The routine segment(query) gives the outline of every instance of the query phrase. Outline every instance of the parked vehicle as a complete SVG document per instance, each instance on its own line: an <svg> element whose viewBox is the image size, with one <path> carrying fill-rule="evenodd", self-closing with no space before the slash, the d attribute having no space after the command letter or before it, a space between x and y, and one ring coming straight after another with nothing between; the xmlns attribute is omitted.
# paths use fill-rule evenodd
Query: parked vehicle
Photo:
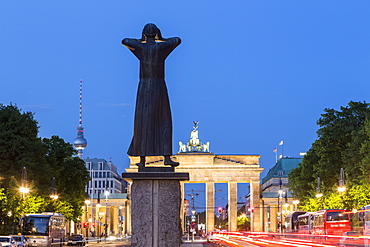
<svg viewBox="0 0 370 247"><path fill-rule="evenodd" d="M314 212L307 212L307 213L300 215L297 217L298 233L301 234L311 234L313 226L313 224Z"/></svg>
<svg viewBox="0 0 370 247"><path fill-rule="evenodd" d="M68 241L67 245L69 246L76 245L81 246L85 246L86 242L86 241L83 235L79 234L73 234L75 235L71 235L68 239Z"/></svg>
<svg viewBox="0 0 370 247"><path fill-rule="evenodd" d="M66 229L65 222L65 218L61 213L45 212L47 213L27 214L21 218L20 222L21 234L27 237L29 246L46 247L62 247L65 240Z"/></svg>
<svg viewBox="0 0 370 247"><path fill-rule="evenodd" d="M312 233L318 235L342 235L346 232L351 231L350 212L346 210L340 209L327 209L325 210L321 210L315 213L313 222L313 226Z"/></svg>
<svg viewBox="0 0 370 247"><path fill-rule="evenodd" d="M360 209L359 218L359 220L362 222L363 226L363 235L369 236L370 234L370 205L367 205Z"/></svg>
<svg viewBox="0 0 370 247"><path fill-rule="evenodd" d="M12 236L13 238L16 242L17 247L28 247L29 245L27 240L25 236L21 235L16 235Z"/></svg>
<svg viewBox="0 0 370 247"><path fill-rule="evenodd" d="M0 246L9 247L17 247L16 242L13 238L12 236L0 236L0 242L2 245Z"/></svg>
<svg viewBox="0 0 370 247"><path fill-rule="evenodd" d="M284 228L285 226L285 232L288 233L294 233L298 232L298 227L297 222L298 216L306 213L306 211L296 211L290 214L285 217Z"/></svg>

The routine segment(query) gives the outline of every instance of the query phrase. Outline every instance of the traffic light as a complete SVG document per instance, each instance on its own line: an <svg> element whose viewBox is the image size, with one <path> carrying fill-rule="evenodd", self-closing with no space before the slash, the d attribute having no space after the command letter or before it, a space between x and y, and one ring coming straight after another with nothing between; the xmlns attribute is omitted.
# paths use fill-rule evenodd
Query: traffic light
<svg viewBox="0 0 370 247"><path fill-rule="evenodd" d="M248 211L253 213L254 211L254 207L250 207L249 209L248 207Z"/></svg>
<svg viewBox="0 0 370 247"><path fill-rule="evenodd" d="M218 213L221 214L222 212L222 207L218 207Z"/></svg>
<svg viewBox="0 0 370 247"><path fill-rule="evenodd" d="M84 222L83 225L84 228L87 228L89 226L89 222Z"/></svg>

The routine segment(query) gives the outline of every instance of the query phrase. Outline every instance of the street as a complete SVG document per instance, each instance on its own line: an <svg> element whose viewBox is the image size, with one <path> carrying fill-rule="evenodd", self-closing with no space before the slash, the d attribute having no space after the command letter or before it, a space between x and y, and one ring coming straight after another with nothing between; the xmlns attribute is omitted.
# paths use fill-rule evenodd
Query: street
<svg viewBox="0 0 370 247"><path fill-rule="evenodd" d="M123 239L119 241L109 241L105 242L104 240L98 243L96 240L89 240L89 243L85 245L91 247L96 247L98 246L103 247L105 246L116 247L131 246L131 242L130 239Z"/></svg>
<svg viewBox="0 0 370 247"><path fill-rule="evenodd" d="M207 243L207 242L206 238L196 237L193 242L192 240L188 241L187 238L183 238L183 242L181 246L182 247L230 247L227 245L223 244L211 243ZM92 240L94 241L89 240L89 243L85 246L94 247L101 247L105 246L116 247L120 247L131 246L131 242L130 239L124 239L121 241L106 241L108 242L103 241L99 243L96 242L98 241Z"/></svg>

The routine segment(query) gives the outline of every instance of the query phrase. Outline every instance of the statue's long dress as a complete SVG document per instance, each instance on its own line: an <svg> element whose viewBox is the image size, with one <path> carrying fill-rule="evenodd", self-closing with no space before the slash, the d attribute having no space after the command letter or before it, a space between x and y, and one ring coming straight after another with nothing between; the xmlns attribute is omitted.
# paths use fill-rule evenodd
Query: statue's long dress
<svg viewBox="0 0 370 247"><path fill-rule="evenodd" d="M131 156L149 156L172 155L172 120L169 99L164 78L164 62L167 57L182 41L178 38L170 38L165 42L147 43L143 43L138 40L132 39L124 39L123 44L130 48L130 49L140 61L140 80L137 93L135 114L134 121L134 135L131 144L127 153Z"/></svg>

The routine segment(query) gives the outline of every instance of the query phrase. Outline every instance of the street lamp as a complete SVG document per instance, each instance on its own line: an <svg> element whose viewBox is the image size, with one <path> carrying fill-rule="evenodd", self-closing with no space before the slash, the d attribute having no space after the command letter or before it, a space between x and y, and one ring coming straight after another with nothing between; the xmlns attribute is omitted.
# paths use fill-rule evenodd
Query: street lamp
<svg viewBox="0 0 370 247"><path fill-rule="evenodd" d="M104 212L100 212L101 206L102 205L98 202L96 205L96 206L98 209L98 220L97 224L98 236L100 239L100 226L101 220L104 214Z"/></svg>
<svg viewBox="0 0 370 247"><path fill-rule="evenodd" d="M58 199L57 191L56 186L56 181L54 176L52 179L52 182L51 193L50 198L51 198L55 200Z"/></svg>
<svg viewBox="0 0 370 247"><path fill-rule="evenodd" d="M108 214L108 209L107 211L108 205L108 197L110 193L107 189L106 191L105 189L104 194L106 198L105 201L106 201L106 205L105 220L105 239L107 239L108 235L108 220L107 222Z"/></svg>
<svg viewBox="0 0 370 247"><path fill-rule="evenodd" d="M278 193L278 221L280 221L279 230L281 234L282 230L282 218L280 204L280 199L282 199L282 196L284 192L282 189L282 181L280 177L280 187Z"/></svg>
<svg viewBox="0 0 370 247"><path fill-rule="evenodd" d="M321 192L321 181L319 176L318 179L317 192L316 197L319 198L323 196L323 194Z"/></svg>
<svg viewBox="0 0 370 247"><path fill-rule="evenodd" d="M24 202L25 194L29 193L29 189L27 184L28 184L27 180L27 176L26 167L23 167L22 172L21 183L21 187L19 189L22 194L22 218L24 215L24 204L23 206Z"/></svg>
<svg viewBox="0 0 370 247"><path fill-rule="evenodd" d="M284 206L284 210L281 210L284 212L282 212L284 215L285 218L285 215L289 214L290 211L288 209L289 205L286 201L283 206Z"/></svg>
<svg viewBox="0 0 370 247"><path fill-rule="evenodd" d="M86 234L87 240L88 242L89 235L90 223L88 217L89 219L88 214L88 207L91 202L89 202L91 201L87 199L85 200L86 208L86 212L85 216L86 224Z"/></svg>
<svg viewBox="0 0 370 247"><path fill-rule="evenodd" d="M347 189L346 188L344 184L344 170L342 167L340 170L340 178L339 183L338 192L343 192Z"/></svg>
<svg viewBox="0 0 370 247"><path fill-rule="evenodd" d="M20 187L20 191L22 194L22 199L24 199L25 195L25 194L29 193L29 188L25 187L21 186L23 187Z"/></svg>
<svg viewBox="0 0 370 247"><path fill-rule="evenodd" d="M22 199L24 199L25 195L25 194L29 193L29 189L27 185L28 184L27 179L27 174L26 167L23 167L22 171L21 186L19 189L22 194Z"/></svg>
<svg viewBox="0 0 370 247"><path fill-rule="evenodd" d="M200 194L196 193L193 192L195 192L192 188L191 192L193 193L186 195L191 196L192 206L192 211L191 209L192 214L191 219L192 217L191 222L195 222L195 212L196 214L195 205L195 197L193 196L197 196L196 197ZM190 227L194 225L195 224L191 224L189 225L188 234L188 241L189 239L190 230L193 229ZM193 236L194 238L194 235Z"/></svg>
<svg viewBox="0 0 370 247"><path fill-rule="evenodd" d="M292 202L294 206L294 210L296 210L297 206L300 202L298 199L294 199L296 200L292 200L294 201Z"/></svg>

